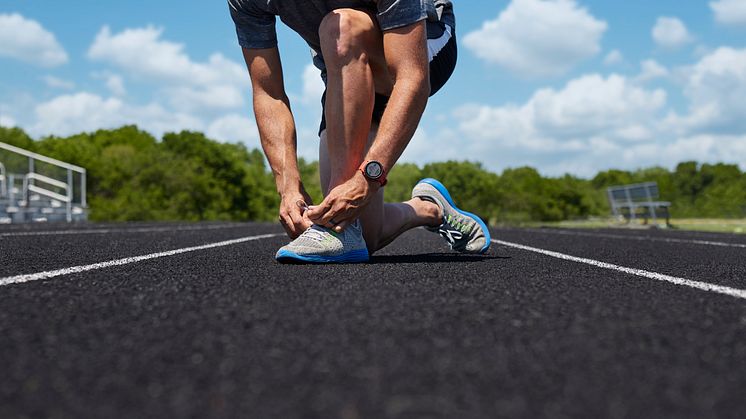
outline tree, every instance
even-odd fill
[[[125,126],[118,129],[102,130],[65,137],[50,136],[34,142],[21,128],[0,128],[0,141],[87,168],[91,220],[97,221],[200,220],[276,220],[279,201],[272,175],[261,150],[249,150],[241,144],[226,144],[209,139],[203,133],[186,131],[166,134],[161,141],[134,126]],[[671,201],[673,215],[692,217],[746,217],[746,176],[737,165],[683,162],[672,171],[659,167],[645,168],[633,171],[609,170],[601,172],[589,180],[571,176],[545,177],[532,167],[509,168],[498,174],[488,171],[480,163],[448,161],[428,164],[422,167],[409,163],[397,164],[390,174],[386,192],[388,202],[410,200],[412,187],[422,178],[433,177],[447,185],[456,203],[493,224],[501,222],[553,221],[609,214],[605,191],[608,186],[653,181],[658,183],[662,199]],[[318,163],[299,159],[299,168],[305,187],[317,204],[322,198]],[[13,173],[24,174],[28,169],[28,159],[0,151],[0,161]],[[36,170],[63,179],[66,172],[38,162]]]

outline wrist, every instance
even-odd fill
[[[358,170],[353,177],[354,180],[365,187],[368,192],[366,193],[374,193],[378,191],[382,186],[376,181],[372,181],[365,176],[361,170]]]
[[[300,194],[303,190],[303,186],[302,182],[299,177],[283,177],[282,179],[278,179],[277,186],[278,194],[281,196],[292,194]]]

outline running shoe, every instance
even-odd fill
[[[490,248],[491,238],[487,225],[478,216],[460,209],[456,206],[448,191],[443,184],[432,178],[422,179],[413,189],[411,197],[423,199],[433,202],[441,208],[443,213],[443,223],[438,227],[426,227],[428,230],[439,233],[446,241],[452,249],[464,253],[475,253],[480,254],[484,253]]]
[[[359,219],[351,224],[340,234],[321,226],[314,225],[309,228],[297,238],[279,250],[276,255],[276,260],[283,263],[299,262],[314,263],[354,263],[365,262],[369,260],[369,255],[365,241],[362,234],[362,230]]]

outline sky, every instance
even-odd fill
[[[746,169],[746,0],[486,0],[454,0],[459,48],[458,67],[448,84],[430,100],[421,125],[400,161],[422,164],[453,159],[475,161],[494,171],[529,165],[546,175],[592,176],[599,170],[660,166],[672,168],[684,160],[735,163]],[[21,127],[35,138],[51,135],[63,136],[133,123],[159,137],[165,132],[196,129],[219,141],[240,142],[252,148],[260,146],[251,108],[251,88],[225,0],[190,2],[169,0],[85,1],[0,0],[0,125]],[[321,111],[319,99],[324,87],[311,63],[310,51],[301,38],[277,22],[286,87],[296,120],[300,155],[315,161],[318,151],[317,127]]]

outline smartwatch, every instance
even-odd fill
[[[386,185],[387,181],[386,173],[384,167],[380,162],[373,160],[370,160],[363,162],[359,169],[368,180],[378,182],[382,187]]]

